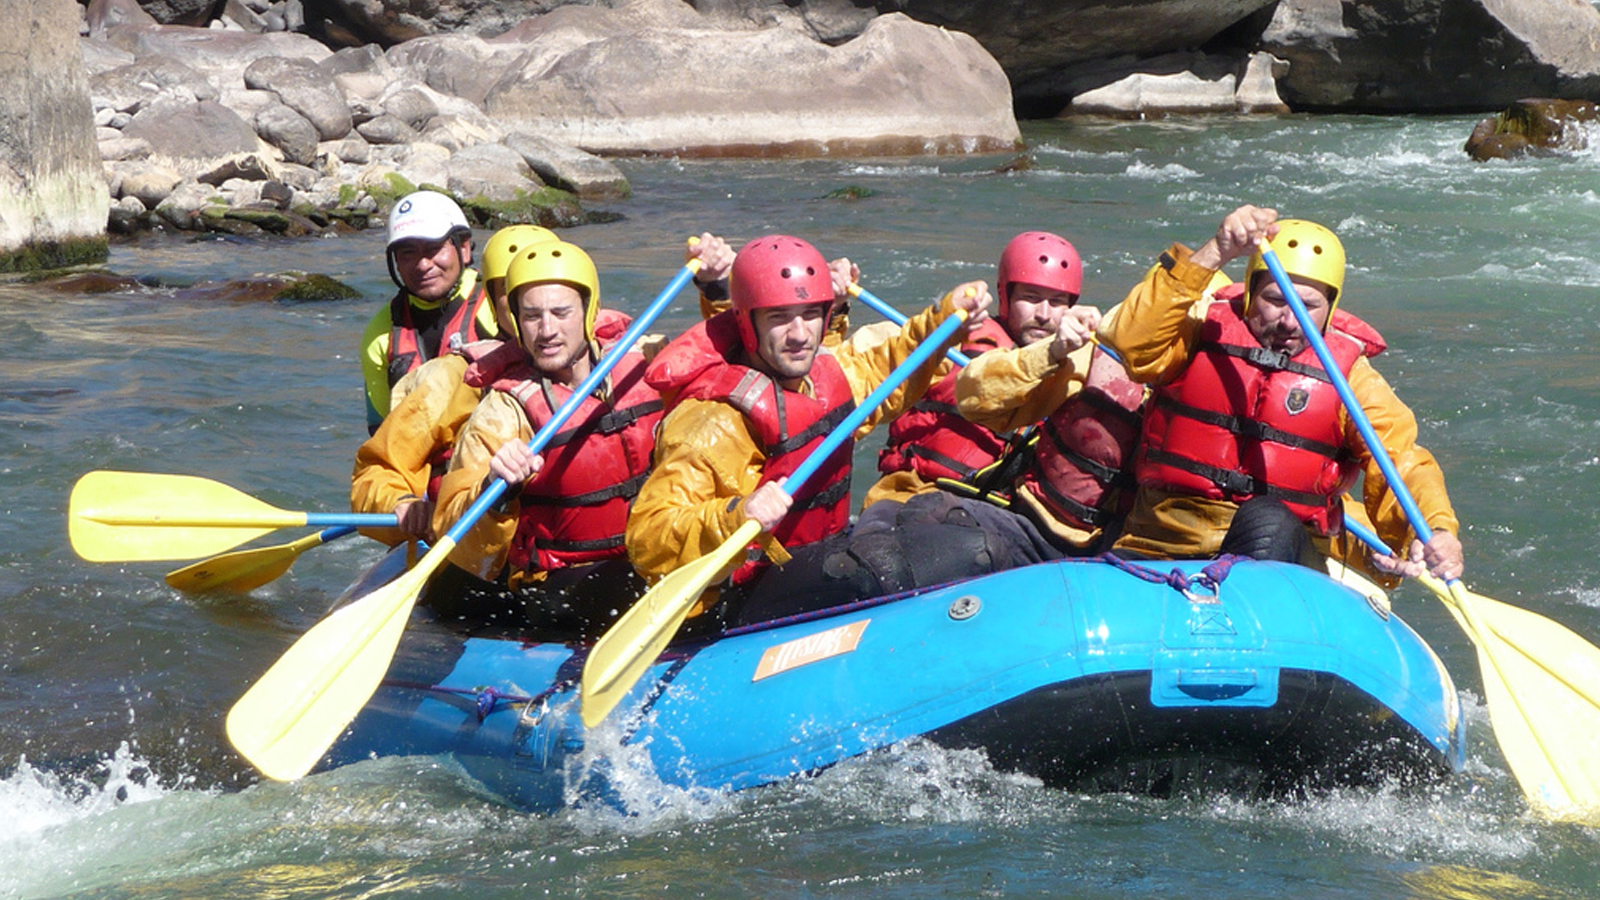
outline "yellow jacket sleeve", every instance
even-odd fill
[[[392,328],[389,305],[385,303],[370,319],[361,340],[360,353],[366,405],[366,414],[369,434],[379,426],[390,411],[390,391],[387,372],[390,332]]]
[[[1431,453],[1417,443],[1417,425],[1414,414],[1398,397],[1384,377],[1363,357],[1353,365],[1349,378],[1351,389],[1430,528],[1459,535],[1460,526],[1446,491],[1442,470]],[[1344,414],[1345,445],[1363,464],[1363,496],[1364,506],[1379,535],[1393,548],[1406,549],[1414,536],[1403,510],[1353,421]]]
[[[1182,372],[1192,355],[1209,302],[1209,293],[1216,288],[1229,283],[1229,279],[1219,272],[1196,265],[1190,260],[1190,250],[1175,243],[1123,301],[1103,318],[1098,331],[1099,339],[1120,354],[1132,380],[1139,383],[1160,384],[1169,382]]]
[[[759,485],[765,459],[741,412],[726,403],[692,399],[682,401],[662,422],[657,436],[653,471],[633,503],[627,523],[626,542],[632,563],[642,576],[652,581],[708,554],[725,542],[745,521],[741,500]]]
[[[431,361],[416,370],[415,386],[377,430],[357,451],[352,479],[351,508],[354,513],[391,513],[402,500],[424,497],[432,471],[432,461],[440,451],[453,446],[460,431],[477,404],[482,393],[461,380],[467,365],[465,359],[455,354]],[[403,539],[394,529],[363,529],[363,533],[392,545]]]
[[[880,341],[842,342],[832,350],[851,386],[853,398],[859,403],[884,382],[894,369],[914,352],[924,339],[956,310],[948,294],[940,303],[908,318],[896,333]],[[936,376],[941,372],[942,356],[936,354],[889,395],[888,399],[868,416],[856,432],[856,438],[863,437],[879,424],[893,419],[920,400]],[[958,330],[945,347],[958,345],[962,339],[962,330]]]
[[[442,480],[433,520],[434,532],[442,537],[478,498],[490,477],[489,461],[502,445],[513,440],[528,442],[534,433],[521,405],[509,395],[499,391],[489,391],[473,411],[462,430],[446,473]],[[510,543],[515,534],[520,514],[519,506],[514,499],[502,504],[500,512],[490,509],[460,540],[449,556],[451,563],[483,579],[493,580],[505,565]]]
[[[1051,359],[1050,348],[1054,338],[1048,338],[1023,347],[992,349],[978,356],[956,378],[956,393],[959,410],[963,417],[998,433],[1016,430],[1036,423],[1052,413],[1080,390],[1089,366],[1093,345],[1087,343],[1059,363]]]

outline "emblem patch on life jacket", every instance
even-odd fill
[[[1302,412],[1307,408],[1310,398],[1310,393],[1306,388],[1296,387],[1290,390],[1285,398],[1285,407],[1290,415],[1296,415]]]

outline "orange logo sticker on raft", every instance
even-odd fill
[[[756,681],[794,669],[804,665],[853,651],[857,648],[861,637],[870,620],[862,620],[768,648],[763,655],[751,681]]]

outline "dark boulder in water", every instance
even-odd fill
[[[1583,150],[1588,146],[1587,125],[1600,119],[1600,107],[1591,101],[1531,98],[1516,101],[1504,111],[1483,120],[1475,127],[1464,148],[1474,160],[1507,159],[1525,155],[1545,155]]]

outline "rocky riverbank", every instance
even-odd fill
[[[1004,73],[972,38],[895,15],[873,17],[859,35],[834,47],[789,28],[733,28],[676,0],[630,0],[616,8],[572,7],[524,21],[491,40],[467,34],[427,35],[384,50],[375,43],[335,50],[303,33],[161,25],[130,0],[95,0],[87,12],[82,43],[97,134],[111,193],[110,229],[119,232],[151,227],[291,234],[364,226],[396,197],[422,185],[448,190],[485,228],[516,220],[569,226],[592,218],[582,204],[627,195],[627,179],[598,153],[712,155],[978,152],[1014,149],[1020,140]],[[287,24],[299,15],[268,7]]]
[[[87,131],[61,124],[0,138],[13,157],[41,160],[39,170],[21,174],[5,223],[20,223],[0,251],[30,246],[35,261],[63,260],[61,249],[103,240],[79,220],[103,218],[114,233],[152,227],[291,234],[365,227],[393,198],[422,185],[456,194],[481,226],[515,220],[570,225],[604,214],[591,208],[628,192],[627,180],[604,156],[636,154],[711,155],[911,154],[1007,151],[1020,147],[1014,109],[1030,115],[1280,112],[1288,110],[1427,112],[1502,108],[1521,96],[1579,99],[1600,95],[1600,12],[1580,0],[1136,0],[1109,7],[1101,0],[1064,0],[1046,7],[1024,0],[434,0],[127,0],[92,0],[81,9],[80,45],[104,182],[62,166]],[[51,87],[10,91],[14,103],[79,94],[82,73],[55,72],[37,27],[17,30],[19,69],[3,79]],[[43,10],[35,19],[59,18],[66,0],[27,0]],[[7,115],[20,123],[45,118],[31,106]]]

